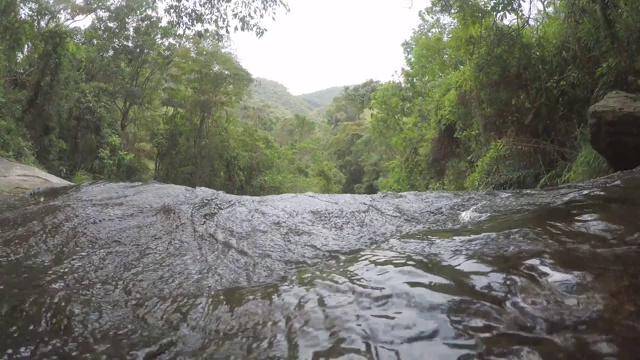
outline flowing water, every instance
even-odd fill
[[[0,358],[247,359],[636,359],[640,354],[640,172],[628,172],[589,182],[543,191],[378,194],[371,196],[302,194],[261,197],[233,196],[211,190],[158,184],[97,184],[49,190],[16,199],[0,199]]]

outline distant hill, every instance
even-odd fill
[[[306,115],[312,110],[305,102],[289,93],[289,92],[285,86],[275,81],[261,78],[256,78],[254,83],[252,86],[252,101],[259,103],[268,104],[273,106],[282,110],[290,115],[297,114]]]
[[[255,117],[256,112],[264,114],[272,118],[278,118],[282,119],[292,117],[297,114],[304,115],[316,120],[320,120],[323,116],[323,108],[327,106],[332,102],[333,98],[341,93],[344,87],[335,87],[311,93],[298,96],[292,95],[284,85],[272,80],[261,78],[256,78],[251,88],[251,96],[245,98],[239,107],[240,115],[244,117]]]
[[[312,110],[316,110],[320,109],[329,105],[336,96],[340,95],[344,88],[344,86],[337,86],[326,89],[318,91],[312,93],[304,94],[297,96],[297,98],[302,100],[306,105],[306,106]]]

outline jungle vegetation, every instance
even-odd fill
[[[92,180],[131,181],[156,181],[193,186],[203,186],[236,194],[261,195],[291,192],[358,193],[443,189],[505,189],[543,187],[595,177],[611,171],[590,146],[586,134],[587,108],[611,90],[640,92],[640,8],[634,0],[432,0],[430,7],[421,12],[421,24],[403,45],[406,63],[399,80],[383,83],[374,80],[294,98],[281,84],[251,77],[227,46],[227,34],[233,31],[265,32],[259,21],[283,6],[279,0],[248,0],[193,2],[174,0],[4,0],[0,4],[0,156],[35,165],[76,183]]]

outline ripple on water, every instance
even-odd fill
[[[0,209],[0,353],[7,358],[71,358],[83,355],[111,358],[340,359],[634,359],[640,338],[640,251],[640,181],[622,177],[544,191],[384,194],[369,196],[304,194],[257,198],[237,197],[210,190],[155,184],[101,184],[87,185]]]

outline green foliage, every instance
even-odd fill
[[[251,97],[246,98],[245,102],[249,101],[256,105],[263,105],[267,104],[273,106],[278,109],[283,117],[290,117],[294,115],[305,115],[309,113],[311,108],[306,105],[306,103],[297,97],[291,95],[285,86],[277,82],[261,78],[256,78],[251,88]]]
[[[403,70],[401,82],[383,84],[373,95],[373,114],[369,133],[379,145],[384,164],[378,183],[382,190],[410,190],[478,188],[505,189],[553,185],[602,175],[610,171],[589,145],[581,129],[586,126],[586,112],[589,106],[611,90],[640,91],[640,62],[632,55],[640,50],[640,8],[627,1],[562,0],[554,2],[535,0],[528,2],[519,1],[437,0],[422,15],[422,23],[404,46],[407,68]]]
[[[572,163],[568,171],[561,180],[561,183],[585,181],[586,180],[591,179],[609,174],[611,170],[602,156],[595,151],[588,142],[583,142],[579,152],[575,159]]]
[[[92,175],[88,172],[84,170],[77,170],[73,175],[71,179],[71,181],[75,184],[81,184],[93,181]]]
[[[226,49],[219,36],[193,30],[203,25],[214,25],[214,31],[229,31],[235,23],[240,29],[264,33],[258,21],[282,5],[281,1],[216,1],[206,5],[167,0],[116,1],[100,0],[91,2],[28,0],[24,2],[9,1],[1,5],[0,73],[5,80],[0,89],[0,155],[24,162],[41,164],[49,171],[79,183],[94,179],[125,181],[146,181],[152,179],[193,186],[206,186],[234,193],[255,195],[291,191],[335,191],[335,180],[341,175],[315,155],[311,158],[297,149],[277,145],[271,132],[277,128],[286,130],[289,142],[302,143],[316,132],[315,124],[304,117],[275,116],[252,105],[239,112],[243,119],[238,119],[237,107],[250,90],[251,76]],[[74,21],[91,15],[89,25],[82,28],[73,27]],[[308,112],[303,102],[292,97],[303,111]],[[164,19],[159,13],[160,4],[166,12]]]
[[[283,119],[275,128],[272,133],[278,143],[284,146],[285,145],[293,144],[302,142],[314,136],[318,125],[313,121],[305,116],[300,115],[296,115],[292,117]]]
[[[361,84],[352,87],[348,86],[344,88],[342,94],[334,98],[331,104],[326,110],[325,115],[329,122],[333,127],[337,126],[341,123],[359,120],[365,109],[370,107],[372,94],[381,83],[373,80],[369,80]]]
[[[345,179],[344,175],[329,162],[325,162],[319,163],[314,164],[311,170],[313,175],[317,180],[316,180],[319,192],[324,193],[340,193],[342,189],[342,185]]]
[[[232,31],[245,31],[254,32],[257,36],[261,36],[267,31],[260,22],[266,18],[274,19],[278,10],[283,8],[288,10],[286,2],[279,0],[215,0],[203,1],[161,0],[154,0],[158,4],[162,3],[169,21],[179,29],[189,30],[198,27],[213,28],[217,34],[228,34]]]
[[[540,154],[536,148],[521,144],[515,144],[507,142],[503,140],[496,140],[491,145],[489,149],[477,163],[474,172],[467,177],[465,184],[467,188],[476,189],[509,189],[533,187],[535,179],[540,177],[538,172],[542,169],[536,162]]]
[[[443,188],[447,190],[463,190],[467,188],[465,182],[472,170],[468,161],[456,159],[449,162],[448,161],[443,183]]]
[[[302,116],[314,122],[320,122],[324,108],[331,104],[332,100],[342,91],[343,87],[336,87],[308,94],[297,96],[291,95],[284,85],[267,79],[257,78],[251,86],[250,93],[238,106],[236,113],[239,118],[252,124],[260,129],[274,134],[280,144],[288,143],[287,134],[292,126],[289,121],[297,116]]]
[[[0,4],[0,144],[0,156],[40,165],[52,173],[81,182],[91,179],[126,181],[156,180],[191,186],[205,186],[237,194],[256,195],[306,191],[364,193],[440,189],[505,189],[554,185],[604,175],[610,170],[588,144],[585,131],[587,107],[611,90],[640,92],[640,9],[634,1],[543,0],[435,0],[421,15],[422,23],[403,45],[406,63],[400,80],[382,84],[375,81],[293,97],[282,85],[263,79],[254,80],[225,45],[223,34],[235,29],[265,33],[258,21],[284,5],[278,0],[245,0],[192,2],[176,0],[88,1],[9,0]],[[75,27],[75,21],[86,18],[89,26]]]
[[[28,141],[28,137],[25,130],[20,128],[19,125],[11,121],[0,119],[0,157],[7,158],[19,162],[27,164],[34,164],[35,161],[33,145]]]
[[[578,150],[571,154],[567,161],[562,162],[541,180],[538,187],[556,186],[563,183],[578,182],[606,175],[612,172],[605,159],[594,150],[589,143],[588,133],[584,130],[580,130],[577,135],[575,148]]]

